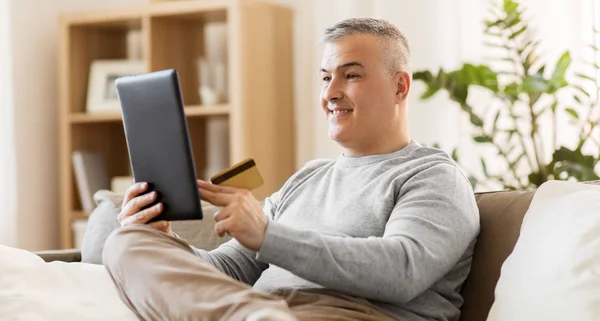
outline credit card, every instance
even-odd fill
[[[252,190],[258,188],[264,184],[263,178],[255,162],[252,158],[248,158],[214,175],[210,178],[211,182],[216,185],[227,186]]]

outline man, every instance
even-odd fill
[[[478,212],[470,184],[447,154],[435,149],[421,146],[410,139],[407,122],[407,99],[411,83],[410,56],[406,39],[396,27],[383,20],[360,18],[340,22],[323,32],[325,48],[320,71],[322,81],[321,104],[329,125],[329,136],[344,148],[337,159],[311,161],[290,178],[281,189],[265,200],[264,207],[246,190],[216,186],[199,180],[199,188],[202,199],[222,208],[215,216],[217,234],[231,234],[234,239],[210,252],[191,248],[186,242],[173,235],[168,222],[145,223],[163,210],[160,204],[145,210],[140,209],[153,201],[155,194],[140,195],[147,186],[142,183],[134,184],[126,194],[119,217],[122,227],[112,234],[105,245],[104,262],[124,301],[141,319],[156,320],[458,320],[462,298],[459,291],[470,269],[475,239],[479,229]]]

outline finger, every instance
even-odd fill
[[[216,212],[213,216],[214,220],[217,222],[221,221],[230,217],[232,212],[233,211],[226,209],[228,208],[225,208],[221,210]]]
[[[228,186],[222,186],[213,184],[202,180],[198,180],[198,186],[202,189],[208,190],[212,192],[219,193],[230,193],[228,194],[236,193],[240,189]]]
[[[226,219],[216,223],[214,228],[216,233],[219,237],[223,237],[226,234],[230,234],[229,228],[231,221],[230,219]]]
[[[161,231],[166,232],[168,227],[168,222],[166,221],[155,221],[157,222],[148,223],[148,226]]]
[[[150,205],[156,200],[157,194],[154,190],[152,192],[136,197],[129,201],[125,207],[122,212],[124,213],[126,217],[137,213],[141,211],[145,207]]]
[[[204,200],[216,206],[224,207],[231,203],[235,198],[235,194],[218,193],[205,189],[201,187],[199,190],[200,195],[202,200]]]
[[[148,188],[148,184],[145,182],[139,182],[137,183],[132,185],[127,189],[122,203],[122,207],[125,207],[128,202],[132,199],[142,193]]]
[[[133,215],[129,216],[122,221],[122,226],[134,224],[144,224],[161,213],[163,209],[163,203],[159,203],[151,207],[143,210]]]

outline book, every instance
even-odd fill
[[[106,165],[102,156],[98,153],[85,150],[75,150],[72,155],[73,166],[76,183],[83,211],[89,215],[95,207],[93,196],[98,190],[110,188],[110,180],[107,172]]]

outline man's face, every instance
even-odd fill
[[[371,35],[365,34],[346,36],[334,42],[326,44],[321,65],[322,86],[321,91],[321,105],[328,119],[329,135],[344,148],[353,149],[358,151],[368,149],[370,145],[377,145],[379,140],[395,134],[400,121],[400,112],[396,105],[405,99],[408,88],[401,88],[404,80],[403,75],[390,73],[385,59],[380,40]]]

